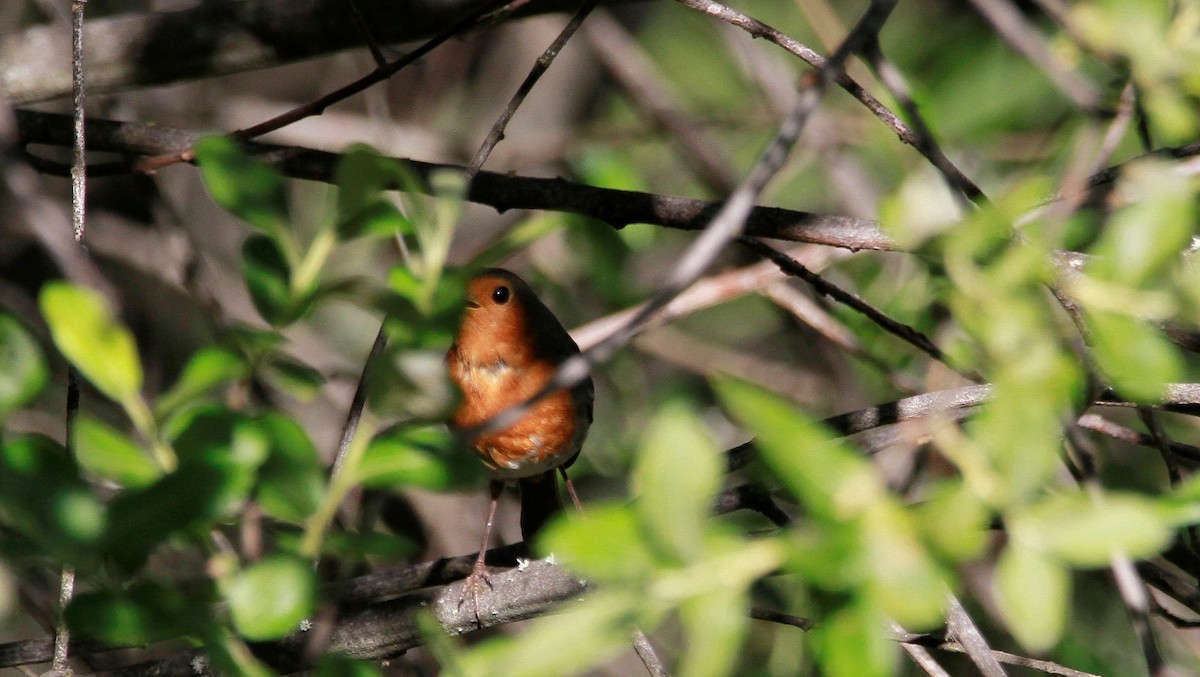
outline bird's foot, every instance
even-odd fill
[[[480,613],[481,605],[480,598],[481,592],[485,586],[489,589],[493,589],[489,578],[486,565],[481,556],[476,562],[470,575],[463,579],[463,585],[458,604],[460,610],[470,595],[473,606],[473,610],[476,621],[482,627],[482,618]]]

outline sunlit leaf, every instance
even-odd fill
[[[882,488],[867,463],[835,440],[817,424],[800,413],[794,405],[760,388],[729,378],[719,378],[714,381],[714,387],[726,408],[755,435],[755,441],[763,459],[784,483],[818,517],[829,519],[844,519],[861,513],[864,507],[881,496]]]
[[[454,466],[446,460],[453,446],[453,439],[444,429],[433,427],[398,427],[382,434],[371,441],[357,467],[357,478],[364,486],[381,487],[397,487],[412,486],[433,489],[445,488],[456,479]]]
[[[338,187],[338,216],[337,231],[340,238],[349,239],[365,235],[388,236],[402,235],[412,232],[412,223],[383,195],[383,191],[402,183],[397,179],[403,170],[395,160],[381,156],[374,149],[361,145],[355,145],[345,150],[335,172],[335,182]]]
[[[988,544],[991,513],[980,499],[964,483],[954,482],[937,485],[931,488],[929,498],[917,508],[918,527],[923,538],[941,555],[953,561],[964,561],[979,555]]]
[[[603,504],[587,506],[587,520],[560,519],[553,521],[540,535],[537,543],[541,555],[553,554],[572,570],[598,582],[624,581],[628,582],[648,580],[654,572],[657,564],[636,512],[628,505]]]
[[[238,144],[228,137],[211,136],[199,141],[194,147],[201,174],[210,193],[216,202],[251,225],[268,234],[279,234],[288,227],[285,186],[281,174],[247,155]]]
[[[642,442],[634,479],[642,489],[635,504],[642,520],[651,535],[651,543],[681,561],[687,561],[699,555],[703,546],[711,503],[720,484],[721,466],[717,448],[696,416],[679,404],[668,404],[653,420]]]
[[[472,677],[490,677],[498,675],[509,677],[543,677],[549,675],[575,674],[584,666],[594,665],[628,647],[639,600],[628,593],[602,592],[589,596],[565,612],[533,621],[510,641],[481,645],[471,652],[461,656],[460,674]]]
[[[712,592],[685,601],[680,609],[680,615],[684,628],[686,643],[682,656],[679,674],[684,677],[719,677],[733,673],[748,625],[747,600],[743,591],[718,586]]]
[[[207,346],[197,351],[188,361],[179,377],[173,386],[156,401],[156,410],[160,415],[177,409],[205,395],[216,388],[239,380],[245,377],[247,370],[245,362],[235,353],[227,348],[216,346]]]
[[[89,289],[63,282],[50,282],[43,287],[39,298],[41,309],[56,345],[66,358],[72,362],[89,381],[108,397],[125,404],[139,397],[142,383],[142,371],[135,343],[132,334],[114,318],[103,297]]]
[[[1013,545],[1005,549],[998,561],[996,571],[996,584],[1001,606],[1008,620],[1007,626],[1022,645],[1033,651],[1044,651],[1054,646],[1061,636],[1066,623],[1071,589],[1070,574],[1064,566],[1052,558],[1030,549]]]
[[[1163,398],[1166,384],[1180,380],[1184,365],[1177,349],[1155,328],[1128,316],[1105,312],[1087,313],[1088,324],[1091,330],[1093,353],[1097,366],[1121,396],[1138,402],[1157,403]]]
[[[47,372],[42,353],[37,343],[14,317],[6,314],[0,314],[0,417],[26,404],[41,391],[47,381]]]
[[[833,611],[827,618],[823,618],[810,633],[816,647],[818,661],[824,675],[831,677],[881,677],[892,674],[896,660],[896,644],[886,637],[887,619],[877,608],[869,604],[855,601]]]
[[[73,429],[74,452],[80,465],[99,477],[114,481],[125,487],[141,487],[153,482],[161,475],[159,468],[151,460],[146,451],[128,437],[96,419],[86,414],[79,417]]]
[[[1088,265],[1089,272],[1107,279],[1136,286],[1145,284],[1161,274],[1170,263],[1179,260],[1193,233],[1194,196],[1188,178],[1163,163],[1143,161],[1129,165],[1123,169],[1118,191],[1129,203],[1112,216],[1093,252],[1097,256]]]
[[[237,573],[225,592],[234,623],[240,633],[248,639],[261,641],[279,638],[298,630],[300,622],[313,614],[316,597],[315,574],[310,563],[302,559],[277,555],[252,564]]]
[[[1121,554],[1137,559],[1148,558],[1161,552],[1172,541],[1174,524],[1155,501],[1135,495],[1110,492],[1094,497],[1081,491],[1051,497],[1007,517],[1013,539],[1023,547],[1035,549],[1063,562],[1080,566],[1101,567],[1110,563],[1114,555]]]
[[[941,623],[945,596],[949,588],[944,576],[916,536],[908,513],[893,503],[880,503],[871,507],[865,514],[863,538],[864,554],[870,572],[865,581],[883,610],[902,625],[913,630],[928,629]]]

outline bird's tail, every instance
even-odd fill
[[[557,487],[556,470],[551,470],[539,475],[519,480],[521,499],[520,525],[523,540],[530,545],[541,528],[556,514],[562,510],[562,504]]]

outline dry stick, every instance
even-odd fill
[[[825,295],[863,314],[887,331],[907,342],[969,380],[979,382],[983,380],[981,376],[970,371],[962,370],[950,363],[946,355],[927,337],[913,327],[895,320],[876,308],[860,297],[829,282],[794,259],[755,238],[742,236],[739,241],[757,254],[774,262],[785,272],[804,280],[813,286],[820,294]]]
[[[969,0],[975,9],[990,23],[1003,40],[1043,72],[1052,83],[1079,107],[1090,112],[1099,112],[1101,105],[1101,96],[1090,82],[1074,70],[1055,53],[1045,39],[1023,16],[1016,6],[1007,0]]]
[[[576,13],[538,59],[503,111],[490,130],[487,136],[468,166],[466,172],[466,179],[469,183],[480,170],[493,150],[504,137],[504,131],[507,125],[529,93],[556,58],[568,41],[591,12],[596,7],[598,0],[585,0]]]
[[[1149,431],[1153,442],[1162,457],[1168,472],[1169,483],[1172,488],[1178,487],[1184,479],[1178,461],[1172,448],[1172,441],[1164,429],[1158,416],[1153,408],[1148,406],[1138,406],[1138,412],[1140,418]],[[1192,524],[1185,527],[1188,549],[1193,556],[1197,552],[1198,537],[1196,525]]]
[[[358,428],[366,404],[368,389],[368,380],[371,368],[374,363],[383,352],[387,344],[387,336],[385,330],[385,324],[381,324],[373,343],[372,347],[364,361],[364,365],[359,377],[353,397],[344,422],[330,476],[336,477],[341,472],[345,459]]]
[[[951,677],[949,673],[937,662],[925,647],[913,644],[906,643],[902,643],[901,647],[904,652],[908,654],[915,664],[920,668],[930,677]]]
[[[357,0],[345,0],[348,6],[356,27],[362,35],[375,62],[378,68],[385,68],[387,65],[387,60],[371,29],[364,16]]]
[[[480,171],[465,199],[503,211],[511,209],[537,209],[586,215],[617,228],[636,222],[686,230],[701,230],[719,211],[722,203],[668,195],[600,188],[562,180]],[[863,250],[896,251],[898,246],[873,220],[756,205],[747,219],[746,234],[784,240],[820,244],[857,251]],[[87,140],[91,148],[133,155],[181,154],[204,134],[162,126],[92,119],[87,122]],[[288,177],[331,183],[341,155],[301,147],[249,142],[246,148]],[[70,116],[17,109],[15,113],[23,143],[70,147]],[[1113,183],[1129,163],[1148,158],[1179,160],[1200,155],[1200,142],[1174,147],[1165,147],[1105,169],[1088,178],[1087,187],[1095,189]],[[463,171],[463,166],[425,162],[404,158],[391,158],[407,165],[419,179],[417,190],[431,191],[426,182],[428,175],[442,170]],[[41,171],[58,175],[70,174],[64,165],[29,155],[25,159]],[[129,163],[112,163],[104,168],[108,174],[131,172]],[[93,164],[88,173],[94,176],[100,173]]]
[[[953,178],[952,185],[960,185],[971,193],[982,194],[981,190],[946,158],[928,154],[930,149],[922,146],[920,137],[897,116],[839,68],[837,76],[833,78],[842,88],[853,96],[881,121],[895,132],[902,142],[912,146],[937,167],[945,166]],[[712,0],[675,0],[680,3],[742,29],[755,38],[764,38],[805,61],[816,68],[823,68],[826,62],[825,58],[806,46],[767,24]]]
[[[1132,627],[1138,639],[1150,676],[1155,677],[1166,674],[1167,666],[1157,645],[1151,622],[1150,595],[1146,584],[1139,575],[1136,565],[1123,550],[1114,549],[1109,561],[1109,568],[1121,599],[1129,614]],[[1071,467],[1081,486],[1095,500],[1101,500],[1103,489],[1096,474],[1096,451],[1092,443],[1076,424],[1066,426],[1065,447],[1075,452],[1081,462],[1078,468]]]
[[[1028,668],[1049,674],[1071,677],[1101,677],[1095,674],[1072,669],[1049,661],[1025,657],[998,650],[991,649],[990,653],[1000,663]],[[949,640],[937,633],[910,633],[893,626],[891,638],[902,644],[933,648],[941,651],[961,653],[966,653],[960,642]],[[749,616],[753,619],[787,625],[806,631],[813,629],[818,624],[807,618],[787,614],[757,607],[750,607]]]
[[[479,6],[454,23],[449,28],[398,59],[377,68],[369,74],[328,94],[250,127],[235,132],[230,136],[243,141],[252,139],[303,119],[323,113],[326,108],[387,79],[448,40],[458,35],[474,24],[485,14],[504,5],[508,4],[509,0],[492,0]],[[175,152],[141,159],[133,164],[133,171],[153,171],[174,163],[193,161],[194,151],[190,145]]]
[[[610,75],[616,79],[635,108],[657,126],[666,131],[676,153],[682,157],[694,176],[716,195],[729,194],[737,186],[731,162],[720,149],[720,144],[677,112],[680,107],[669,86],[651,60],[623,27],[605,10],[595,14],[584,29],[584,35]],[[839,346],[878,368],[884,367],[882,360],[867,353],[847,330],[788,285],[774,284],[766,288],[767,296],[796,315]],[[683,294],[690,294],[695,288],[694,284]]]
[[[583,353],[565,360],[542,390],[526,401],[501,412],[482,425],[461,433],[469,439],[489,431],[504,429],[515,423],[533,403],[556,391],[574,386],[588,376],[592,364],[606,361],[633,338],[641,329],[644,322],[694,282],[729,243],[741,235],[754,204],[769,182],[782,167],[808,118],[821,100],[828,80],[840,73],[847,57],[877,33],[895,5],[895,0],[873,0],[861,19],[836,52],[816,74],[808,74],[796,106],[785,120],[746,178],[730,196],[697,239],[687,249],[654,296],[624,325]]]
[[[652,61],[624,27],[606,10],[597,13],[583,31],[593,52],[597,55],[608,74],[614,78],[637,111],[657,127],[663,130],[677,155],[681,156],[691,173],[715,195],[724,196],[736,189],[737,178],[732,169],[733,164],[721,149],[718,142],[677,112],[681,107],[672,90]]]
[[[633,646],[634,650],[642,661],[651,677],[669,677],[670,673],[666,666],[645,634],[640,630],[634,631]]]
[[[85,218],[86,180],[87,175],[85,139],[83,39],[85,0],[72,0],[71,10],[72,44],[72,69],[73,147],[71,177],[72,181],[72,226],[75,243],[86,252],[84,241],[86,223]],[[69,664],[70,633],[65,620],[65,609],[73,598],[75,586],[75,570],[66,565],[61,572],[59,592],[59,609],[60,617],[56,628],[52,672],[56,674],[70,674]],[[73,431],[78,414],[80,399],[79,375],[73,364],[68,369],[68,383],[66,413],[66,443],[69,455],[74,458]]]
[[[254,126],[237,131],[232,135],[241,140],[248,140],[308,117],[321,114],[328,107],[387,79],[448,40],[458,35],[477,22],[479,18],[491,11],[507,4],[510,0],[493,0],[482,4],[451,25],[449,28],[398,59],[378,68],[366,76],[304,105],[300,106]]]
[[[1096,414],[1085,414],[1078,419],[1077,424],[1082,428],[1093,431],[1130,444],[1154,448],[1158,446],[1158,442],[1152,436],[1141,433],[1131,428],[1122,425]],[[1200,463],[1200,448],[1168,439],[1168,447],[1172,454],[1187,460],[1193,465]]]
[[[952,595],[948,595],[947,622],[947,628],[950,634],[962,646],[964,651],[979,669],[983,677],[1004,677],[1005,672],[981,633],[958,599]]]
[[[867,48],[867,59],[884,86],[900,104],[908,117],[917,139],[915,146],[931,163],[943,178],[963,207],[987,205],[988,199],[981,189],[969,179],[947,158],[921,114],[904,77],[896,66],[885,57],[878,41],[874,41]]]

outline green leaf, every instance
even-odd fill
[[[732,673],[742,646],[748,625],[747,600],[744,591],[718,587],[711,592],[685,601],[680,609],[686,640],[686,649],[682,652],[681,663],[678,672],[683,677],[721,677]]]
[[[1128,203],[1112,216],[1093,252],[1097,256],[1088,266],[1089,272],[1102,278],[1138,287],[1150,283],[1181,257],[1192,235],[1194,224],[1193,192],[1188,179],[1167,163],[1152,160],[1133,162],[1123,168],[1117,191]]]
[[[9,314],[0,314],[0,417],[26,404],[40,392],[47,380],[47,372],[42,353],[37,343],[17,320]]]
[[[225,591],[234,625],[243,636],[253,641],[262,641],[280,638],[298,630],[300,623],[313,613],[316,599],[315,576],[311,563],[299,558],[277,555],[248,566],[237,573]]]
[[[947,481],[936,484],[930,488],[927,500],[916,508],[917,525],[923,538],[942,556],[954,562],[966,561],[981,554],[989,541],[990,512],[980,499],[963,482]]]
[[[374,372],[369,383],[371,408],[376,414],[425,421],[435,421],[447,419],[458,400],[458,391],[449,378],[445,363],[444,344],[441,350],[400,349],[387,351],[373,366]]]
[[[211,195],[216,202],[251,225],[268,234],[279,235],[288,228],[287,202],[284,181],[279,173],[252,158],[234,141],[228,137],[213,136],[200,140],[194,147],[202,177]]]
[[[1011,537],[1023,547],[1034,549],[1069,564],[1085,567],[1102,567],[1108,565],[1116,553],[1124,554],[1136,560],[1150,557],[1159,553],[1171,543],[1174,525],[1169,514],[1154,500],[1135,495],[1110,492],[1095,496],[1080,491],[1051,497],[1023,510],[1006,515]]]
[[[339,239],[348,240],[364,236],[383,237],[395,237],[410,233],[413,229],[412,224],[399,210],[395,205],[385,199],[381,198],[356,211],[353,216],[337,223],[337,232]]]
[[[80,465],[96,476],[113,481],[125,487],[134,488],[148,485],[160,477],[161,472],[145,451],[125,435],[85,413],[77,420],[73,429],[74,452]]]
[[[357,481],[367,487],[402,487],[409,486],[430,489],[444,489],[454,481],[454,470],[446,459],[454,441],[442,427],[397,427],[378,436],[369,444],[357,468]]]
[[[883,611],[905,627],[913,630],[930,629],[942,623],[944,602],[948,587],[944,576],[916,536],[909,514],[904,509],[890,502],[879,502],[866,511],[862,535],[863,551],[868,571],[867,585]]]
[[[156,401],[156,413],[163,416],[197,400],[218,387],[241,380],[247,376],[248,369],[243,359],[236,353],[226,348],[218,346],[205,346],[192,355],[173,386]]]
[[[814,642],[821,674],[831,677],[882,677],[893,674],[896,661],[896,644],[886,637],[887,618],[877,608],[858,599],[827,614],[809,634]]]
[[[1086,315],[1092,334],[1093,355],[1100,370],[1121,396],[1141,403],[1159,403],[1164,396],[1166,384],[1178,381],[1183,373],[1184,365],[1177,349],[1156,329],[1129,316],[1106,312],[1091,312]]]
[[[304,363],[283,353],[276,353],[268,357],[265,366],[264,377],[274,385],[299,400],[308,401],[315,397],[325,383],[325,378],[319,371]]]
[[[311,674],[315,677],[382,677],[382,673],[376,664],[367,660],[355,659],[340,654],[324,654],[319,660],[315,670]]]
[[[1069,571],[1054,559],[1032,549],[1012,544],[1000,555],[996,570],[996,584],[1002,609],[1007,619],[1008,628],[1022,645],[1033,651],[1040,652],[1048,650],[1057,643],[1065,627],[1070,596],[1071,582]]]
[[[335,182],[338,187],[338,216],[337,233],[342,240],[367,235],[392,236],[410,234],[413,229],[412,223],[382,194],[384,190],[412,182],[402,164],[393,159],[381,156],[375,150],[363,145],[355,145],[345,150],[335,173]]]
[[[74,632],[93,640],[115,646],[137,646],[180,637],[202,635],[207,625],[212,622],[208,611],[209,599],[188,598],[178,587],[150,583],[136,585],[125,591],[85,592],[77,595],[66,611],[67,622]]]
[[[106,551],[120,564],[129,570],[139,566],[147,555],[172,535],[189,533],[194,529],[212,525],[235,514],[254,487],[257,469],[268,457],[268,444],[264,432],[243,416],[217,407],[207,407],[185,412],[172,421],[178,427],[173,436],[174,446],[179,456],[179,468],[150,485],[122,493],[111,504],[109,521],[104,540]]]
[[[860,514],[867,505],[879,499],[884,491],[868,463],[851,450],[834,440],[829,433],[798,411],[795,405],[756,386],[729,377],[719,377],[713,381],[714,388],[726,409],[755,436],[755,441],[763,459],[784,484],[805,504],[815,517],[840,521]]]
[[[669,403],[658,414],[651,423],[640,446],[641,450],[633,478],[642,490],[635,504],[654,545],[680,562],[687,562],[699,556],[702,550],[712,501],[720,485],[722,469],[716,446],[707,434],[701,421],[681,404]]]
[[[269,455],[258,471],[257,500],[266,514],[281,520],[299,522],[307,518],[318,507],[325,484],[325,473],[316,449],[302,427],[293,420],[276,412],[268,412],[256,421],[257,425],[263,432],[269,444]]]
[[[90,492],[65,448],[49,438],[38,435],[15,435],[5,442],[0,453],[0,509],[11,526],[43,551],[57,558],[71,562],[85,562],[92,559],[106,521],[104,505]]]
[[[587,516],[585,520],[558,519],[551,522],[541,534],[537,543],[539,553],[545,556],[552,553],[573,570],[595,582],[629,582],[649,580],[658,567],[637,514],[631,506],[611,504],[587,505]]]
[[[252,300],[260,315],[271,325],[278,327],[287,325],[300,316],[298,299],[293,298],[291,286],[291,269],[283,252],[272,238],[264,235],[250,235],[243,247],[243,274]]]
[[[103,297],[89,289],[57,281],[48,283],[42,289],[39,299],[42,313],[46,320],[56,345],[66,358],[72,362],[87,379],[108,397],[127,406],[140,397],[143,374],[132,334],[114,318]]]
[[[458,674],[473,677],[544,677],[548,675],[565,675],[578,673],[582,666],[594,665],[628,647],[636,611],[643,601],[628,593],[609,591],[589,596],[566,612],[535,620],[510,641],[482,645],[462,655]]]

